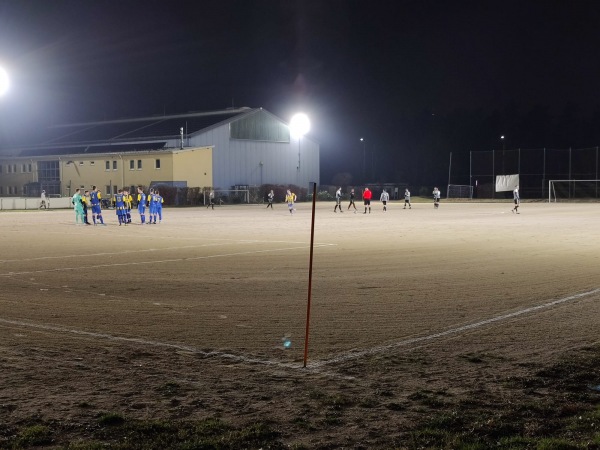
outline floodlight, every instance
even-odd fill
[[[290,122],[289,127],[291,132],[294,137],[301,137],[310,131],[310,121],[307,115],[303,113],[298,113],[293,116]]]
[[[1,67],[0,68],[0,96],[6,93],[8,89],[9,85],[9,79],[6,70]]]

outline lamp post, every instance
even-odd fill
[[[505,137],[506,136],[502,135],[500,137],[502,144],[503,153],[502,151],[502,172],[504,176],[505,174]]]
[[[363,181],[366,182],[366,152],[365,141],[363,137],[361,137],[360,140],[362,142],[363,146]]]
[[[292,136],[298,138],[298,163],[297,170],[300,174],[301,160],[301,137],[310,131],[310,121],[307,115],[303,113],[297,113],[291,118],[289,126],[290,130]]]

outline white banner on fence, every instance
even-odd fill
[[[512,191],[519,186],[519,175],[518,174],[514,175],[497,175],[496,178],[496,189],[495,187],[496,192],[508,191]]]

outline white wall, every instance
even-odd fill
[[[0,210],[27,210],[38,209],[40,205],[40,198],[34,198],[4,197],[0,197]],[[61,209],[72,208],[71,199],[68,197],[62,197],[60,198],[50,198],[50,209]]]

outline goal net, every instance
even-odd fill
[[[549,202],[581,200],[592,200],[596,201],[600,200],[600,180],[549,180]]]
[[[250,199],[250,193],[249,189],[235,189],[233,190],[214,190],[214,197],[213,201],[214,205],[229,205],[236,204],[249,203]],[[204,204],[209,206],[210,202],[210,191],[206,190],[204,193]]]
[[[449,184],[447,192],[447,198],[465,198],[472,199],[473,195],[473,187],[469,185],[455,185]]]

